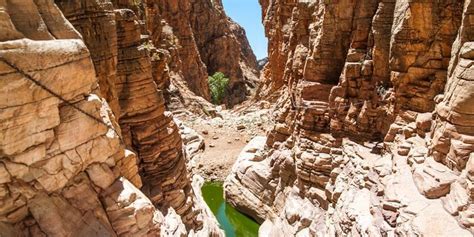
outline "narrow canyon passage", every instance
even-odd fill
[[[230,110],[222,110],[218,109],[217,116],[213,118],[194,115],[190,113],[175,114],[175,118],[181,121],[188,128],[182,129],[182,136],[191,158],[187,165],[193,169],[195,173],[203,177],[205,181],[202,191],[204,199],[208,204],[220,224],[221,228],[225,231],[226,236],[258,236],[258,230],[259,224],[251,218],[241,213],[230,205],[224,200],[223,185],[224,181],[231,173],[232,168],[247,144],[257,138],[264,138],[265,134],[269,132],[273,126],[272,117],[272,109],[255,107],[238,106],[234,109]]]
[[[472,77],[472,35],[470,18],[473,5],[471,1],[299,1],[295,2],[262,0],[263,20],[269,42],[268,63],[263,70],[257,99],[275,104],[274,119],[275,124],[265,141],[244,152],[238,160],[224,184],[225,198],[231,205],[262,223],[259,236],[472,236],[474,142]]]
[[[0,0],[0,237],[90,236],[239,237],[434,236],[474,236],[474,1],[468,0],[177,0]]]

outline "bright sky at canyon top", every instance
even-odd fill
[[[262,12],[261,7],[257,0],[223,0],[223,4],[226,12],[228,16],[241,25],[245,30],[249,41],[252,48],[258,60],[267,57],[267,40],[264,34],[264,28],[261,22],[262,17],[261,16]]]

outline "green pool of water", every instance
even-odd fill
[[[216,217],[222,229],[224,230],[227,237],[257,237],[258,235],[259,224],[252,219],[243,214],[239,212],[234,208],[225,202],[223,195],[223,190],[222,183],[208,182],[203,185],[202,191],[204,199]]]

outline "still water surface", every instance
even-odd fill
[[[223,190],[222,183],[212,182],[208,182],[203,185],[202,191],[204,199],[216,217],[222,229],[224,230],[227,237],[257,237],[258,235],[259,224],[252,219],[246,216],[239,212],[234,208],[230,205],[226,203],[223,197]]]

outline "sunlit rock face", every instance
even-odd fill
[[[2,102],[0,115],[2,120],[1,131],[1,190],[0,232],[9,236],[24,234],[28,236],[64,236],[68,235],[87,236],[114,236],[122,234],[160,233],[162,215],[136,187],[142,185],[136,164],[136,156],[125,149],[120,140],[120,130],[106,101],[98,96],[99,90],[96,76],[89,52],[79,34],[65,18],[52,1],[23,1],[7,2],[3,1],[0,5],[3,27],[0,46],[2,85],[0,91]],[[126,206],[118,204],[123,201],[114,194],[125,194],[130,198]]]
[[[207,83],[208,76],[218,72],[223,72],[230,80],[226,103],[231,106],[243,101],[250,95],[250,90],[256,87],[258,79],[258,73],[256,59],[251,49],[243,28],[226,16],[221,1],[209,0],[183,1],[157,0],[147,0],[145,8],[149,19],[155,21],[151,30],[153,44],[158,48],[162,48],[168,52],[167,57],[172,57],[175,65],[171,70],[173,74],[179,73],[194,94],[209,99],[209,91]],[[174,35],[176,41],[170,44],[170,34]]]
[[[58,4],[64,14],[73,25],[80,33],[90,52],[94,65],[102,96],[106,99],[117,118],[120,114],[116,90],[114,89],[116,81],[117,63],[117,38],[115,20],[112,3],[109,1],[88,1],[80,3],[72,4],[73,1],[69,1],[67,7],[65,1],[55,0],[56,4]]]
[[[220,236],[221,232],[201,199],[194,194],[199,185],[192,186],[186,167],[181,137],[171,115],[165,112],[164,99],[153,79],[150,57],[141,48],[141,28],[133,10],[119,9],[109,1],[55,1],[31,1],[0,1],[1,28],[0,37],[0,74],[1,80],[0,131],[0,233],[12,236]]]
[[[316,1],[261,1],[264,17],[263,21],[269,41],[269,61],[262,73],[263,81],[259,91],[261,98],[275,101],[281,106],[275,113],[276,126],[268,135],[265,147],[260,147],[256,155],[238,160],[224,186],[228,201],[246,213],[263,222],[260,232],[265,236],[330,236],[359,235],[381,236],[386,233],[405,236],[409,235],[472,236],[472,163],[474,148],[471,116],[474,112],[470,84],[470,37],[474,37],[470,27],[471,1]]]
[[[474,176],[474,119],[474,75],[472,67],[474,47],[473,49],[474,33],[471,31],[474,24],[471,20],[474,8],[474,3],[471,1],[466,1],[464,5],[464,10],[461,27],[452,48],[451,60],[449,65],[448,74],[448,78],[444,94],[438,96],[437,101],[438,103],[435,110],[435,121],[432,128],[433,132],[432,139],[431,153],[435,160],[445,165],[451,169],[461,173],[462,178],[451,185],[451,191],[443,200],[445,208],[453,215],[456,216],[462,225],[473,229],[474,223],[472,217],[474,210],[474,206],[473,202],[474,198],[473,186]]]
[[[461,24],[462,12],[462,3],[458,1],[444,1],[430,3],[421,1],[341,1],[333,3],[323,3],[319,1],[301,1],[297,3],[287,3],[276,1],[270,4],[262,0],[262,5],[265,15],[264,22],[269,40],[269,62],[264,73],[265,84],[261,89],[264,96],[284,86],[291,97],[292,106],[305,108],[304,119],[304,126],[312,130],[316,129],[335,132],[365,134],[371,137],[386,134],[388,128],[395,118],[395,114],[401,110],[412,110],[418,112],[432,112],[435,106],[434,97],[442,92],[446,83],[446,75],[451,53],[451,47]],[[429,12],[430,17],[426,17],[416,12]]]

